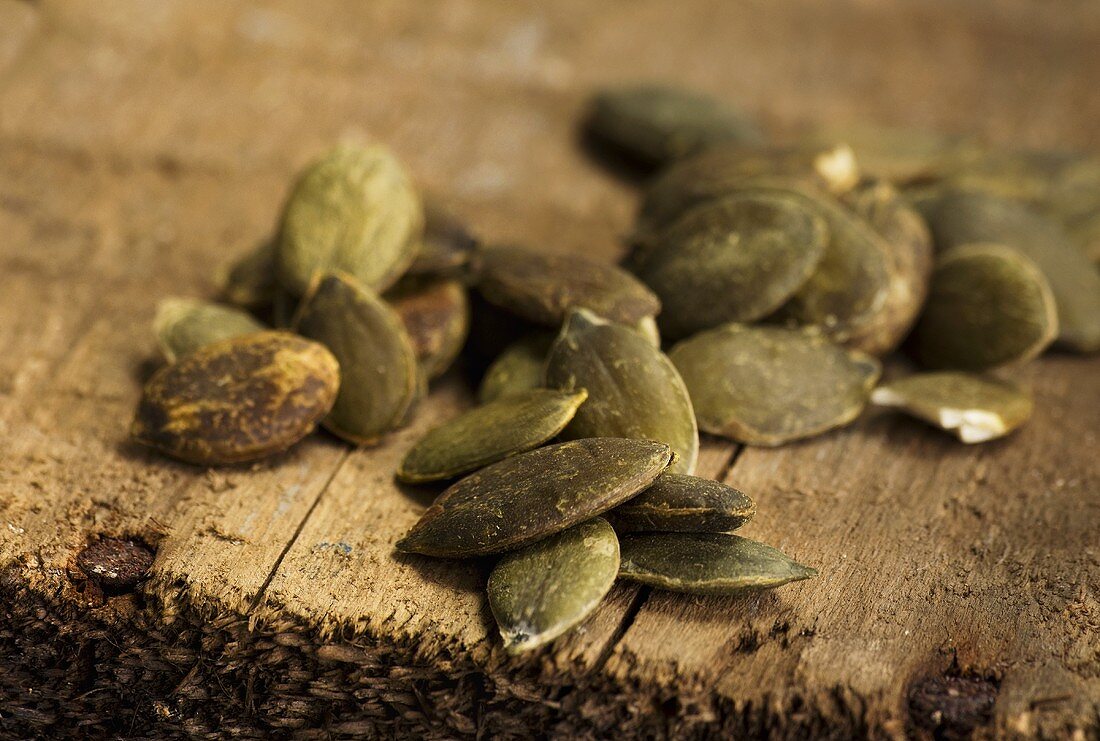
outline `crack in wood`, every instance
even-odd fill
[[[647,586],[640,586],[616,629],[607,641],[593,665],[591,670],[592,674],[598,674],[603,670],[617,646],[632,626],[635,620],[651,593],[651,588]]]

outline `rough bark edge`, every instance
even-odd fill
[[[256,620],[237,612],[212,619],[208,611],[163,605],[148,592],[107,597],[66,574],[32,574],[16,566],[0,577],[0,737],[87,736],[222,738],[257,738],[284,735],[299,738],[367,737],[432,739],[554,737],[742,738],[900,738],[902,722],[883,717],[871,701],[841,686],[808,698],[791,689],[757,703],[740,702],[691,689],[609,677],[604,671],[585,673],[555,664],[551,651],[518,662],[494,647],[477,656],[450,645],[423,646],[414,639],[382,639],[354,633],[322,639],[317,631],[285,617]],[[1016,735],[987,727],[978,736]],[[1056,736],[1059,725],[1037,735]],[[27,576],[43,576],[32,586]]]

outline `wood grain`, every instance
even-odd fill
[[[559,736],[927,736],[929,710],[985,736],[1089,737],[1100,725],[1100,481],[1095,463],[1100,403],[1097,360],[1052,355],[1017,373],[1037,394],[1037,418],[1010,439],[972,448],[895,415],[870,414],[849,429],[777,450],[741,449],[705,439],[698,469],[756,496],[760,515],[746,531],[822,571],[817,580],[746,599],[688,598],[621,583],[582,628],[534,657],[503,657],[482,594],[486,565],[397,556],[391,549],[436,490],[396,486],[391,471],[416,436],[471,402],[461,373],[442,379],[411,425],[375,448],[354,450],[321,433],[278,461],[213,471],[175,464],[126,442],[127,423],[156,354],[149,327],[157,300],[169,294],[211,296],[215,266],[269,236],[293,172],[335,140],[377,138],[394,147],[426,189],[439,193],[489,239],[615,258],[636,206],[631,182],[609,174],[578,141],[576,124],[591,88],[610,80],[652,78],[680,82],[735,100],[784,137],[819,124],[883,123],[969,134],[1004,143],[1098,149],[1100,13],[1094,3],[978,2],[818,3],[504,2],[247,4],[221,1],[0,3],[0,423],[0,734],[262,735]],[[75,553],[100,534],[140,537],[158,550],[151,577],[138,594],[102,596],[74,568]],[[947,685],[971,693],[963,703],[943,690]]]

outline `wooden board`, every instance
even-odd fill
[[[159,297],[213,293],[213,267],[269,235],[293,172],[334,140],[376,138],[391,144],[426,188],[443,196],[487,238],[615,257],[634,208],[634,189],[601,169],[577,144],[576,123],[589,90],[607,80],[646,78],[678,81],[738,101],[782,135],[816,124],[882,123],[971,134],[1006,143],[1100,149],[1095,71],[1100,68],[1100,12],[1093,3],[979,2],[611,2],[276,3],[262,8],[236,2],[0,2],[0,651],[0,735],[126,734],[475,735],[706,735],[718,732],[784,737],[923,734],[933,716],[959,733],[1086,738],[1100,726],[1100,475],[1095,464],[1100,403],[1097,360],[1052,355],[1017,374],[1038,396],[1036,420],[1010,440],[971,449],[892,415],[870,414],[848,430],[777,450],[740,449],[705,439],[699,471],[752,492],[761,514],[746,531],[821,569],[820,579],[749,599],[687,598],[621,584],[582,629],[534,657],[507,659],[495,646],[480,566],[395,556],[391,546],[424,508],[427,496],[393,484],[393,466],[416,435],[469,402],[458,375],[440,382],[412,425],[373,450],[353,450],[319,435],[280,460],[214,472],[174,464],[126,442],[127,423],[155,353],[148,326]],[[103,535],[142,537],[158,550],[150,579],[137,594],[107,597],[88,587],[73,560],[90,539]]]

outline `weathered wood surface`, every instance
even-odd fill
[[[291,729],[306,735],[632,734],[922,735],[922,719],[937,712],[957,729],[999,736],[1088,737],[1100,727],[1100,479],[1095,461],[1100,404],[1097,360],[1050,356],[1018,374],[1038,394],[1037,419],[1010,440],[965,449],[911,421],[873,413],[848,430],[778,450],[745,450],[706,440],[699,469],[756,495],[761,515],[746,531],[821,569],[820,579],[748,599],[689,598],[621,585],[581,630],[533,658],[508,660],[495,648],[479,566],[394,556],[392,545],[423,508],[431,493],[396,488],[390,472],[413,438],[468,402],[460,378],[444,379],[412,425],[376,449],[355,451],[319,435],[279,461],[211,473],[171,463],[126,442],[127,423],[155,349],[148,328],[157,299],[171,293],[210,295],[213,267],[268,235],[294,170],[337,138],[375,137],[391,144],[427,189],[442,194],[488,238],[615,256],[634,207],[632,187],[607,175],[577,146],[575,126],[586,92],[605,80],[652,78],[682,81],[740,102],[782,133],[813,123],[877,122],[976,134],[1001,142],[1099,148],[1100,11],[1092,2],[983,2],[595,3],[278,3],[263,9],[235,2],[0,2],[0,650],[0,734],[252,734]],[[158,546],[152,576],[137,595],[105,597],[87,586],[72,562],[89,537],[137,535]]]

